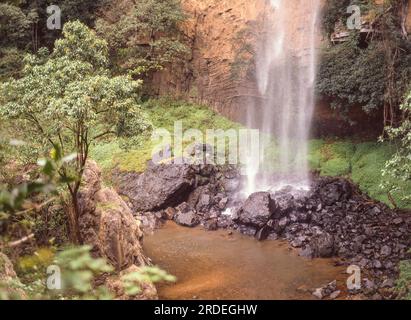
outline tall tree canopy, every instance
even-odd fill
[[[121,69],[132,70],[139,74],[161,69],[169,63],[176,62],[184,59],[188,52],[188,48],[182,42],[182,35],[179,29],[179,25],[185,18],[179,0],[158,0],[138,1],[132,2],[125,0],[113,2],[108,6],[102,18],[98,19],[96,23],[96,29],[99,34],[107,40],[113,57]]]
[[[78,232],[77,223],[78,212],[77,197],[85,164],[87,160],[92,143],[98,139],[111,134],[119,136],[136,136],[151,127],[137,104],[141,82],[132,80],[127,76],[111,77],[106,67],[108,63],[106,42],[98,38],[93,31],[77,21],[65,24],[62,39],[56,42],[54,51],[48,56],[47,49],[41,49],[38,55],[28,55],[25,60],[25,65],[21,79],[8,81],[0,85],[0,117],[14,121],[26,141],[40,142],[46,144],[51,148],[57,146],[65,154],[76,153],[75,161],[59,172],[63,176],[71,175],[76,178],[74,182],[68,181],[67,186],[72,198],[74,210],[70,218],[73,232]],[[76,233],[77,241],[81,240]]]

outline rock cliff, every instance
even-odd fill
[[[249,102],[260,99],[253,73],[253,50],[249,45],[253,46],[267,31],[266,27],[269,26],[272,10],[269,0],[182,0],[183,8],[189,17],[182,27],[188,44],[191,49],[191,56],[184,67],[178,66],[171,66],[154,75],[153,82],[156,94],[187,98],[193,101],[210,105],[214,110],[236,121],[245,122],[245,109],[254,103]],[[314,118],[314,134],[321,134],[325,127],[334,127],[340,128],[336,134],[350,134],[353,128],[348,128],[344,119],[340,119],[330,107],[327,101],[319,101]],[[310,5],[310,1],[293,1],[291,7],[293,19],[286,22],[295,25],[295,31],[286,41],[295,42],[302,31],[298,22],[304,18],[304,5]],[[406,28],[411,32],[411,0],[404,14]],[[368,119],[359,107],[353,119]],[[242,64],[245,69],[239,74],[235,72],[235,68]],[[304,54],[304,48],[296,49],[295,55]],[[319,46],[326,39],[318,35]],[[332,126],[326,124],[332,118]],[[241,51],[247,51],[245,56]],[[344,127],[349,129],[346,133]],[[380,132],[379,127],[376,132]]]

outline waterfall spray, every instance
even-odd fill
[[[256,61],[256,78],[259,91],[264,100],[260,105],[260,115],[257,122],[251,114],[247,115],[251,126],[255,126],[263,132],[272,134],[275,138],[279,154],[277,166],[285,179],[276,182],[276,185],[293,184],[289,177],[298,177],[298,186],[309,186],[309,171],[307,162],[308,146],[308,140],[315,100],[314,93],[317,59],[316,54],[317,34],[317,24],[321,7],[321,0],[270,0],[270,11],[273,11],[273,17],[265,21],[263,40],[258,45]],[[264,164],[251,161],[247,169],[248,179],[247,194],[272,185],[263,173],[256,174]],[[264,159],[270,161],[274,159]]]

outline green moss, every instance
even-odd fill
[[[399,294],[400,294],[400,298],[404,300],[411,300],[411,291],[410,287],[411,279],[411,260],[406,260],[408,261],[402,261],[400,264],[400,275],[396,285],[396,288]]]
[[[343,141],[338,141],[336,142],[328,143],[324,143],[321,147],[317,153],[319,155],[320,167],[320,171],[321,175],[328,176],[345,176],[351,174],[351,159],[355,151],[355,147],[352,143]]]
[[[354,182],[358,184],[361,190],[365,192],[371,197],[375,199],[386,203],[391,204],[385,191],[380,187],[382,176],[381,172],[386,162],[392,156],[393,150],[391,146],[386,144],[372,143],[362,143],[357,145],[355,154],[353,155],[352,162],[353,163],[352,170],[352,178]]]
[[[345,176],[349,174],[350,172],[350,164],[351,163],[347,162],[347,159],[341,158],[335,158],[337,159],[332,159],[324,163],[321,167],[321,175],[326,176]]]
[[[313,139],[315,140],[310,140],[309,144],[308,163],[311,169],[314,170],[320,170],[321,168],[321,162],[322,156],[321,151],[326,141],[318,139]]]
[[[163,98],[158,100],[150,100],[143,104],[142,108],[146,111],[155,128],[163,128],[173,133],[175,121],[181,120],[183,125],[183,131],[190,129],[198,129],[204,133],[209,129],[220,129],[224,130],[241,128],[241,126],[214,112],[207,107],[182,101],[176,101]],[[152,157],[152,153],[155,143],[149,138],[143,142],[140,147],[125,150],[121,148],[118,141],[114,140],[103,142],[94,146],[91,151],[91,156],[102,168],[106,180],[109,180],[110,173],[113,168],[117,167],[122,171],[130,171],[143,172],[146,168],[147,163]],[[190,143],[184,143],[183,147],[187,146]]]

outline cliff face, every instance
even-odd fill
[[[250,44],[255,44],[256,39],[263,37],[266,29],[270,24],[272,6],[268,0],[182,0],[182,5],[188,16],[187,20],[182,27],[185,35],[185,41],[191,49],[191,56],[184,66],[171,66],[164,70],[155,74],[152,82],[156,93],[160,95],[171,95],[210,105],[213,109],[235,121],[245,122],[245,109],[255,104],[259,97],[253,73],[254,62],[252,58],[255,52],[245,52],[250,64],[244,66],[249,72],[243,70],[238,74],[234,74],[235,66],[243,62],[244,54],[239,56],[239,52]],[[328,107],[328,101],[319,101],[314,116],[314,126],[322,126],[331,129],[325,122],[333,123],[332,127],[339,122],[338,134],[341,134],[346,123]],[[299,26],[299,22],[304,19],[304,5],[310,5],[310,1],[292,1],[290,8],[293,18],[286,22],[295,25],[295,32],[290,35],[286,41],[298,43],[298,38],[304,31]],[[406,11],[406,18],[405,25],[411,34],[411,0],[409,0],[409,5]],[[355,119],[367,119],[359,107]],[[304,55],[304,47],[299,52],[297,47],[294,55]],[[324,39],[318,34],[319,47]],[[314,128],[314,132],[323,132],[321,128]]]
[[[269,3],[264,0],[256,0],[252,1],[242,0],[183,0],[182,4],[189,18],[184,24],[183,28],[187,42],[191,48],[192,53],[190,61],[183,67],[179,66],[173,66],[155,75],[154,80],[158,94],[170,94],[185,97],[197,102],[208,104],[225,115],[235,120],[239,120],[237,109],[241,103],[242,97],[255,90],[255,83],[246,77],[233,77],[232,67],[238,48],[237,35],[247,28],[255,29],[255,21],[269,10]],[[243,39],[240,41],[253,41],[253,39]]]

